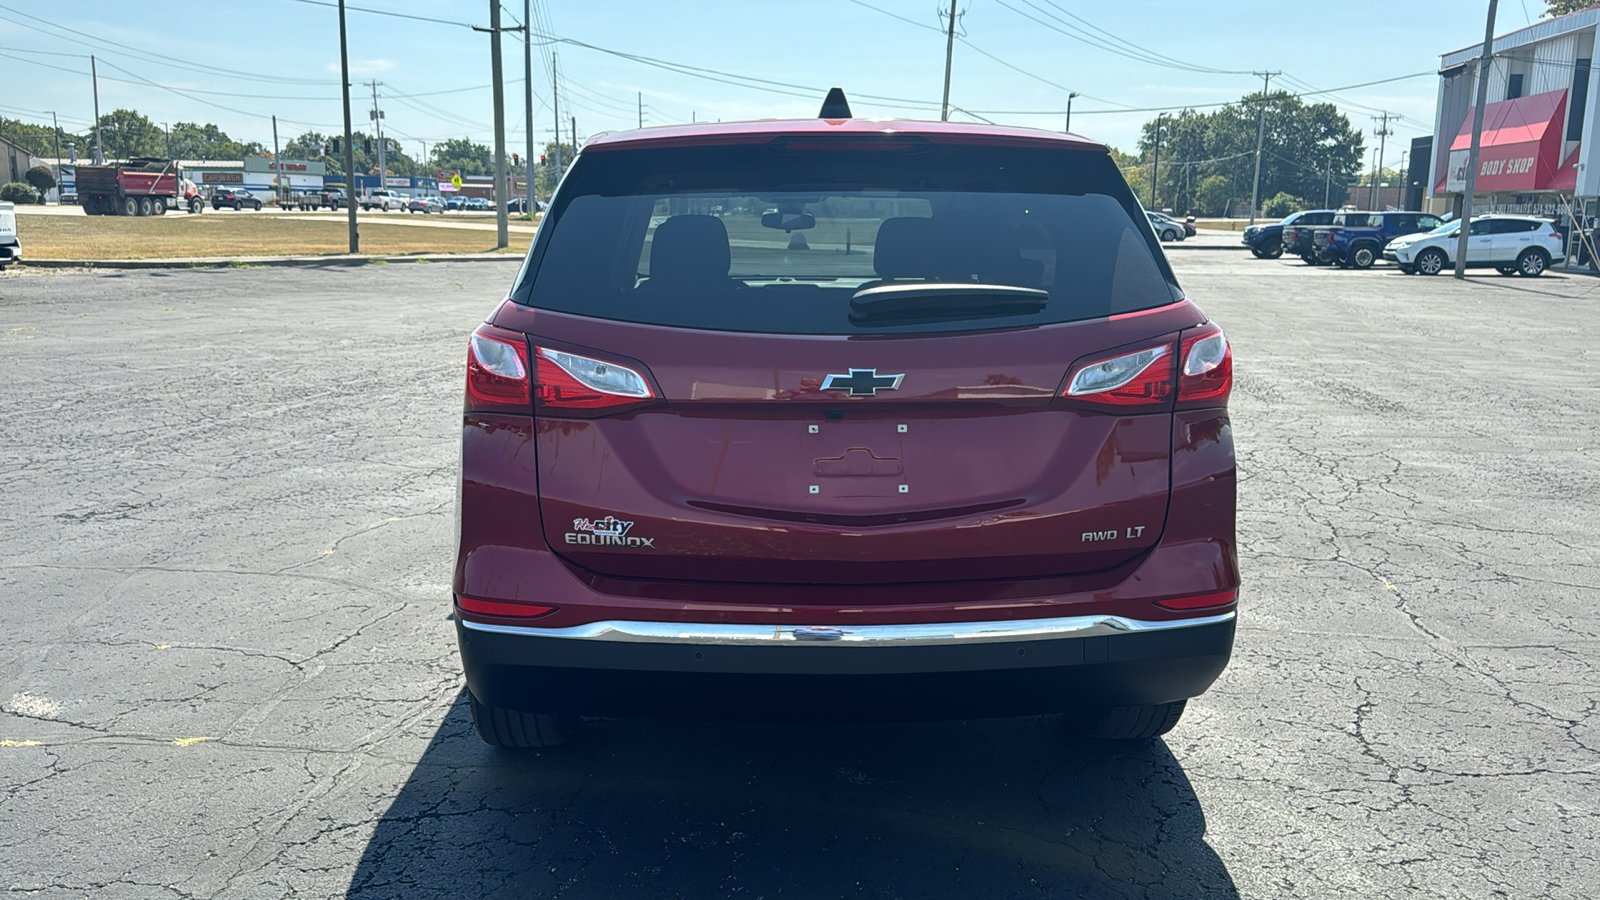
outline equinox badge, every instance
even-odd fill
[[[857,369],[851,368],[848,375],[834,374],[827,375],[821,387],[822,391],[839,390],[847,390],[850,396],[874,396],[878,390],[897,390],[900,386],[905,374],[878,376],[876,369]]]

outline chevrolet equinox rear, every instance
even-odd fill
[[[1235,463],[1227,407],[1233,365],[1226,337],[1181,291],[1145,217],[1104,146],[1074,136],[999,126],[851,119],[835,94],[821,119],[643,129],[591,140],[563,180],[509,296],[469,338],[454,596],[458,639],[477,730],[489,744],[530,748],[562,742],[579,715],[865,719],[955,718],[1064,712],[1100,738],[1148,738],[1165,732],[1222,671],[1231,653],[1239,579],[1235,549]]]

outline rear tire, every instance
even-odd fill
[[[167,207],[164,199],[154,201],[153,208],[153,213],[157,216],[164,216],[167,212]]]
[[[1447,259],[1444,253],[1438,249],[1430,248],[1421,252],[1415,259],[1416,271],[1424,275],[1437,275],[1446,267]]]
[[[1525,277],[1537,277],[1543,274],[1549,263],[1549,258],[1543,249],[1531,248],[1519,254],[1516,265],[1518,274]]]
[[[1084,719],[1084,734],[1090,737],[1106,740],[1148,740],[1167,733],[1178,723],[1186,707],[1187,700],[1143,706],[1120,707],[1101,711]]]
[[[552,747],[563,743],[575,732],[576,716],[530,713],[493,707],[483,703],[469,693],[470,710],[475,728],[483,741],[493,746],[521,749]]]
[[[1398,267],[1400,272],[1405,275],[1414,275],[1416,272],[1415,267],[1409,264],[1400,264]]]
[[[147,217],[154,214],[154,203],[150,197],[141,197],[138,202],[138,215],[142,217]]]
[[[124,197],[120,202],[119,210],[121,215],[130,217],[139,215],[139,203],[137,198],[133,197]]]
[[[1301,254],[1301,259],[1304,264],[1314,266],[1322,264],[1314,255],[1308,254]]]
[[[1496,269],[1499,274],[1506,276],[1516,275],[1518,270],[1516,266],[1497,266]]]
[[[1350,266],[1357,269],[1368,269],[1374,264],[1376,257],[1375,252],[1372,247],[1365,245],[1359,245],[1350,252],[1348,259]]]

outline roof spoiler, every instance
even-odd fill
[[[818,118],[825,119],[849,119],[853,118],[851,110],[842,88],[836,86],[830,89],[819,112]]]

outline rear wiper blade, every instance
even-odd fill
[[[888,320],[929,320],[959,318],[982,318],[1029,315],[1043,311],[1051,298],[1046,290],[1018,286],[963,283],[911,283],[881,285],[863,289],[852,295],[850,320],[856,324]]]

